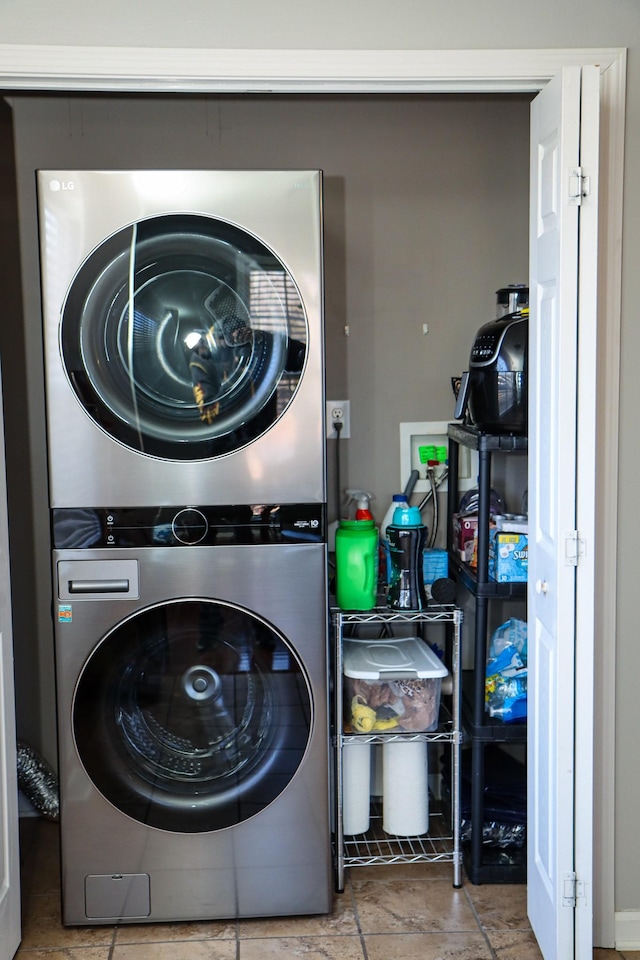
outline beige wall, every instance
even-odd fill
[[[640,193],[636,185],[637,158],[640,154],[640,6],[636,0],[611,0],[606,5],[596,0],[540,0],[534,5],[528,0],[462,0],[447,6],[436,0],[401,0],[393,6],[378,0],[329,0],[321,5],[297,0],[279,0],[276,6],[246,0],[240,16],[238,5],[230,0],[186,0],[178,7],[163,0],[140,0],[134,5],[117,0],[97,11],[96,6],[53,5],[40,0],[4,0],[2,43],[40,43],[210,47],[215,68],[215,48],[268,48],[459,49],[628,47],[628,62],[624,244],[623,249],[620,473],[619,567],[617,598],[616,785],[616,907],[620,910],[640,910],[639,868],[640,846],[636,812],[640,798],[640,760],[635,746],[637,738],[637,678],[640,674],[640,652],[635,601],[637,570],[634,524],[627,519],[635,514],[640,457],[636,420],[640,402],[640,379],[637,374],[640,336],[636,305],[640,300]],[[356,385],[350,365],[347,372],[351,391]],[[399,406],[394,406],[394,416],[399,416]]]

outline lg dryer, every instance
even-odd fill
[[[306,502],[324,502],[322,215],[322,177],[319,171],[226,171],[222,170],[54,171],[37,173],[44,327],[51,507],[67,507]]]

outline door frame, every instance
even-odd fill
[[[601,142],[599,247],[597,421],[600,470],[595,519],[597,536],[596,580],[601,586],[596,605],[595,713],[599,720],[594,733],[594,783],[598,785],[594,810],[594,943],[604,947],[614,946],[614,817],[616,574],[617,548],[617,468],[621,293],[626,49],[369,50],[179,49],[0,44],[0,91],[211,93],[491,93],[538,92],[563,66],[599,64],[601,72]]]

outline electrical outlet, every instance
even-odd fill
[[[340,439],[346,439],[350,438],[350,403],[347,399],[337,401],[326,401],[326,434],[328,439],[336,439],[338,434],[333,425],[341,422]]]

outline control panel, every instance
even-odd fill
[[[308,542],[324,542],[326,538],[326,509],[324,504],[256,504],[252,505],[206,506],[199,505],[123,508],[76,508],[54,509],[51,514],[54,549],[77,549],[103,547],[182,546]]]

